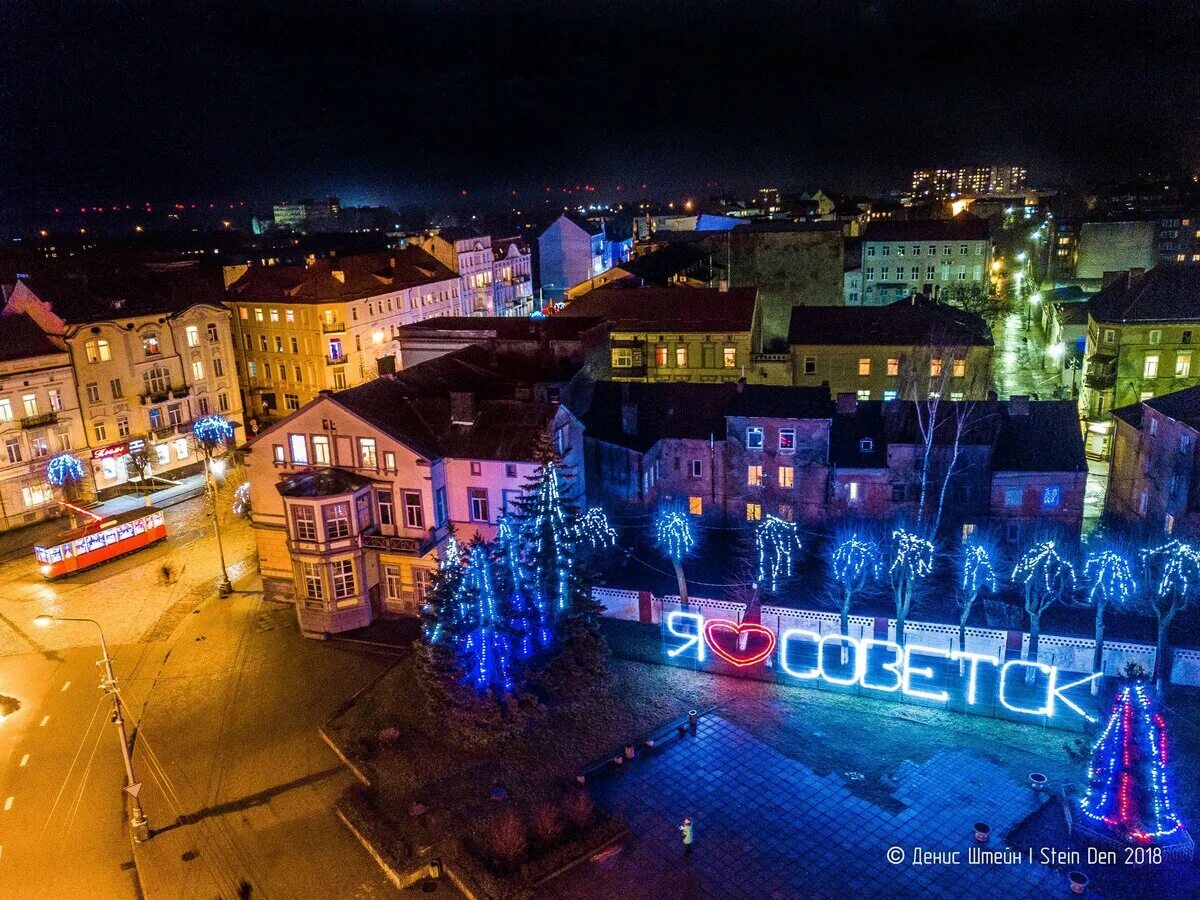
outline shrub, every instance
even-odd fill
[[[511,809],[491,820],[489,824],[488,833],[488,845],[496,860],[502,867],[510,869],[520,862],[527,850],[527,842],[525,826],[515,812]]]
[[[390,745],[396,743],[400,736],[400,732],[398,728],[394,726],[386,726],[379,731],[378,738],[381,744]]]
[[[554,803],[544,801],[534,804],[531,811],[531,829],[536,840],[543,846],[551,846],[561,837],[563,828],[558,807]]]
[[[585,828],[592,820],[595,810],[594,802],[584,789],[569,791],[564,798],[562,806],[564,819],[572,826],[578,829]]]
[[[1145,668],[1135,661],[1130,661],[1121,669],[1121,678],[1128,680],[1147,680],[1148,674]]]

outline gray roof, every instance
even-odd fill
[[[1096,321],[1110,323],[1145,322],[1200,322],[1200,266],[1189,264],[1163,263],[1146,272],[1135,275],[1126,273],[1092,297],[1089,303],[1089,312]]]

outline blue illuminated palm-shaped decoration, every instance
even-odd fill
[[[233,442],[235,431],[233,424],[219,415],[208,415],[200,418],[193,423],[192,430],[195,440],[204,447],[210,450],[220,446],[224,446]]]
[[[801,548],[796,524],[769,514],[757,527],[755,533],[755,540],[758,559],[758,568],[756,581],[760,586],[764,581],[769,583],[769,590],[776,591],[779,577],[790,578],[793,572],[793,561],[794,553]]]
[[[590,550],[605,550],[615,547],[617,538],[617,532],[611,525],[604,510],[599,507],[592,507],[581,516],[578,525],[579,536],[588,543]]]
[[[80,460],[70,453],[63,453],[53,457],[48,461],[46,469],[46,476],[51,485],[58,487],[83,481],[86,477],[86,471]]]
[[[997,577],[988,548],[980,544],[972,543],[964,547],[962,566],[962,586],[965,593],[973,597],[986,590],[994,594],[997,589]]]
[[[1126,557],[1114,551],[1103,551],[1089,555],[1084,567],[1084,581],[1089,584],[1088,601],[1097,605],[1106,605],[1112,603],[1122,606],[1128,603],[1135,595],[1137,588],[1130,563]]]
[[[691,522],[687,516],[678,510],[664,510],[659,512],[656,522],[656,542],[665,555],[677,563],[690,554],[694,548],[696,541]]]

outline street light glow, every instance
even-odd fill
[[[54,621],[53,617],[43,614],[34,618],[33,623],[37,626],[43,628],[49,627]]]

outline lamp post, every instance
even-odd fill
[[[218,589],[220,597],[228,597],[232,592],[232,587],[227,570],[219,521],[220,519],[217,499],[216,468],[225,466],[223,460],[213,460],[213,452],[220,447],[226,447],[233,442],[234,426],[225,419],[216,415],[207,415],[195,421],[192,429],[194,438],[204,457],[206,489],[211,501],[213,520],[221,573],[221,579]]]
[[[122,791],[131,797],[133,807],[129,822],[135,841],[140,843],[149,839],[148,823],[141,806],[139,796],[142,785],[135,778],[117,681],[103,631],[99,622],[94,619],[40,615],[33,620],[39,627],[47,627],[54,622],[80,622],[93,624],[98,630],[103,659],[96,664],[104,666],[104,677],[100,685],[101,690],[112,697],[113,709],[113,722],[117,726],[126,777],[126,784]]]

